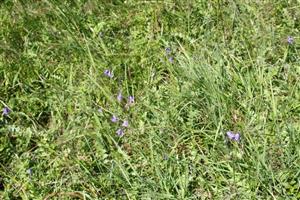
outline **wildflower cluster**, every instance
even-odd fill
[[[165,49],[166,55],[170,63],[173,63],[174,61],[174,59],[172,55],[171,56],[172,52],[172,51],[170,47],[168,47]]]
[[[125,134],[125,130],[129,127],[129,123],[128,119],[120,119],[117,115],[113,114],[110,119],[112,123],[117,124],[118,124],[119,128],[117,129],[116,134],[120,137],[121,137]],[[135,101],[134,96],[129,96],[125,105],[125,109],[126,107],[127,109],[135,103]],[[122,92],[120,89],[116,97],[117,102],[120,104],[122,103],[124,98],[123,97]],[[104,71],[104,75],[109,78],[113,78],[113,72],[107,69],[107,70]],[[98,110],[99,113],[102,113],[103,111],[100,107]]]

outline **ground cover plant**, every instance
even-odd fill
[[[76,1],[32,0],[5,0],[0,2],[0,105],[2,110],[0,120],[0,199],[225,199],[300,199],[300,52],[300,4],[298,0],[280,1],[241,1],[222,0],[216,1],[192,0],[141,1],[137,0],[105,0],[101,1],[85,0]]]

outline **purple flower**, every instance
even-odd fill
[[[119,137],[122,137],[124,134],[124,130],[120,128],[120,130],[119,128],[116,132]]]
[[[237,133],[236,134],[230,131],[227,132],[227,136],[230,140],[239,141],[240,139],[240,135],[241,134]]]
[[[121,92],[119,92],[117,98],[117,99],[120,103],[122,100],[122,96]]]
[[[113,77],[113,73],[109,70],[107,68],[104,72],[104,76],[105,75],[111,78]]]
[[[8,107],[5,107],[4,106],[3,111],[2,115],[7,116],[11,111]]]
[[[172,48],[168,47],[165,49],[166,53],[166,54],[170,54],[171,53],[171,49]]]
[[[294,38],[292,36],[288,36],[287,41],[289,45],[290,43],[290,45],[294,43]]]
[[[129,96],[128,100],[128,104],[133,104],[135,102],[134,97],[135,96]]]
[[[173,57],[169,57],[169,59],[168,59],[170,63],[173,63],[174,62],[174,58]]]
[[[111,119],[112,122],[115,123],[119,120],[118,119],[114,114]]]
[[[128,127],[129,125],[128,120],[124,120],[122,126],[124,127]]]

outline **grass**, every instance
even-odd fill
[[[202,1],[198,0],[138,1],[51,1],[17,1],[3,1],[0,5],[0,52],[0,105],[9,108],[11,112],[0,117],[0,199],[223,199],[300,199],[300,193],[300,104],[299,19],[299,1]],[[129,126],[121,138],[116,133],[124,120],[129,120]],[[240,141],[230,141],[226,136],[227,130],[240,133]],[[105,76],[103,72],[108,69],[114,73],[112,78]],[[120,118],[117,123],[110,122],[113,114]],[[135,102],[129,105],[126,99],[134,95]],[[120,103],[116,100],[120,90],[124,98]],[[287,41],[288,35],[295,39],[290,45]]]

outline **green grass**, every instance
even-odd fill
[[[6,1],[0,2],[0,108],[9,107],[11,111],[8,116],[1,115],[0,124],[0,199],[224,199],[300,199],[300,51],[300,5],[298,1],[232,1],[176,0],[158,1],[118,0],[56,1],[52,0],[36,1]],[[226,135],[227,131],[240,132],[241,138],[240,142],[229,141]],[[123,137],[118,137],[116,132],[124,119],[130,120]],[[105,77],[103,73],[106,68],[114,72],[114,78]],[[135,97],[135,103],[130,106],[126,105],[127,98],[131,95]],[[120,104],[116,98],[120,90],[125,98]],[[111,123],[113,113],[120,119],[120,123]],[[287,44],[288,35],[294,38],[293,44]],[[165,51],[168,46],[172,52]],[[103,113],[97,111],[102,107]]]

